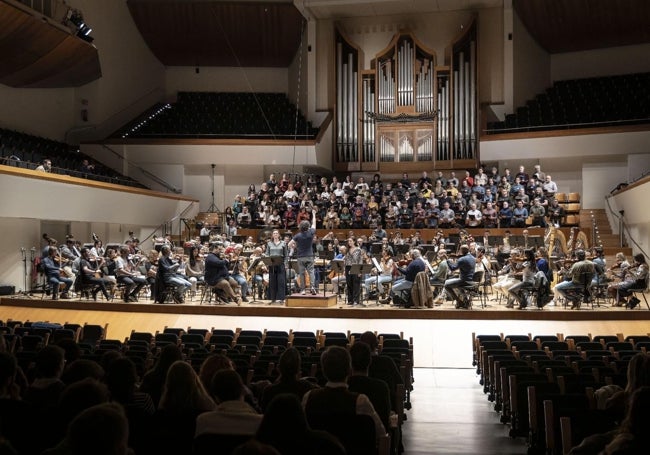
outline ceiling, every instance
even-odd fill
[[[94,46],[72,34],[66,29],[58,25],[51,25],[50,21],[33,15],[31,10],[0,1],[0,83],[14,88],[47,88],[78,87],[100,78],[102,74],[98,52]]]
[[[148,46],[160,61],[167,66],[228,66],[261,67],[288,67],[300,46],[303,18],[291,1],[207,1],[185,0],[128,0],[127,4],[135,23]]]
[[[528,30],[541,46],[551,54],[644,43],[650,42],[650,2],[646,0],[513,0],[514,9]]]
[[[347,18],[432,13],[459,10],[476,11],[483,8],[503,8],[504,0],[243,0],[236,1],[217,0],[127,0],[128,7],[141,34],[158,59],[166,66],[205,66],[288,67],[299,48],[305,18],[335,20]],[[514,9],[537,42],[550,53],[557,53],[650,42],[650,0],[512,0]]]

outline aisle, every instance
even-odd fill
[[[473,369],[415,368],[414,373],[414,391],[411,395],[412,409],[407,412],[408,419],[404,426],[404,437],[405,455],[458,454],[479,454],[484,455],[525,454],[527,449],[525,441],[521,438],[515,440],[508,438],[508,426],[499,423],[499,416],[493,409],[493,403],[489,403],[478,383],[478,378]]]

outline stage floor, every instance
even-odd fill
[[[643,309],[629,310],[610,306],[591,309],[572,310],[548,305],[543,309],[510,310],[494,301],[489,301],[486,308],[476,307],[471,310],[454,309],[450,301],[432,309],[405,309],[374,305],[349,307],[342,300],[333,308],[294,308],[263,302],[222,305],[202,304],[197,301],[180,304],[154,304],[149,301],[132,303],[79,300],[42,300],[38,297],[10,296],[0,298],[0,320],[67,322],[109,325],[107,338],[124,340],[134,330],[154,333],[168,327],[231,328],[280,330],[339,331],[362,332],[368,330],[386,333],[403,333],[405,338],[414,338],[414,367],[465,368],[472,363],[471,334],[578,334],[607,335],[612,334],[637,335],[650,333],[650,313],[643,304]]]
[[[183,304],[168,303],[164,304],[157,304],[147,299],[142,299],[137,303],[126,303],[118,299],[108,302],[99,296],[98,301],[77,298],[56,301],[36,295],[32,296],[17,295],[0,298],[0,304],[38,308],[80,309],[102,311],[135,312],[174,314],[190,314],[244,316],[362,319],[413,319],[510,320],[541,320],[570,321],[593,320],[650,320],[650,312],[643,301],[633,310],[612,306],[608,300],[592,304],[583,303],[578,311],[559,304],[550,303],[543,308],[529,307],[523,310],[506,308],[504,301],[498,301],[492,294],[488,296],[483,306],[476,298],[473,307],[469,310],[455,308],[451,301],[429,308],[402,308],[373,300],[364,302],[360,305],[347,305],[344,297],[329,293],[321,294],[315,296],[294,294],[287,299],[297,303],[289,305],[285,303],[272,303],[268,300],[250,300],[239,306],[233,303],[225,304],[201,302],[199,296],[189,299]],[[337,302],[332,305],[317,305],[319,301]]]

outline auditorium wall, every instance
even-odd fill
[[[10,129],[63,142],[67,130],[73,122],[75,98],[74,89],[23,89],[13,88],[0,84],[0,128]]]
[[[88,0],[74,0],[71,5],[83,11],[85,21],[93,30],[92,35],[95,39],[93,43],[99,50],[102,73],[101,78],[77,89],[75,93],[75,104],[74,127],[85,127],[91,125],[101,125],[108,122],[112,125],[120,125],[131,119],[133,115],[129,108],[134,105],[138,105],[137,111],[141,112],[152,104],[147,95],[152,92],[163,94],[164,82],[164,67],[152,53],[142,38],[132,18],[125,1],[103,2]],[[87,108],[89,121],[84,123],[79,112]],[[98,133],[106,134],[102,128]]]
[[[650,60],[648,56],[650,52],[650,44],[640,44],[628,46],[615,47],[577,52],[570,52],[551,55],[550,74],[552,81],[623,74],[650,72]]]
[[[526,101],[535,97],[536,94],[543,92],[550,84],[550,56],[534,39],[528,32],[524,25],[519,18],[517,14],[513,14],[512,34],[513,44],[513,111],[518,107],[525,105]]]
[[[409,14],[399,15],[345,18],[335,22],[324,20],[318,21],[318,29],[316,33],[318,49],[317,64],[319,90],[317,106],[323,109],[323,87],[327,87],[328,108],[332,108],[335,103],[334,73],[335,69],[334,38],[334,30],[337,26],[345,33],[349,40],[363,51],[363,69],[371,69],[371,60],[389,45],[394,35],[402,31],[409,31],[424,45],[436,53],[437,65],[449,64],[450,53],[448,47],[462,35],[464,28],[470,25],[474,17],[477,16],[479,35],[479,47],[480,102],[503,99],[503,8],[485,8],[476,13],[469,11],[448,11],[415,15]]]
[[[165,72],[165,90],[167,100],[175,101],[176,93],[180,91],[198,91],[207,92],[211,91],[232,92],[262,92],[285,93],[289,92],[288,82],[289,72],[287,68],[218,67],[166,67]]]
[[[622,210],[625,228],[625,236],[628,246],[632,247],[634,253],[644,253],[647,259],[650,253],[650,211],[646,210],[647,202],[650,198],[650,176],[646,176],[625,190],[618,193],[612,196],[608,197],[608,215],[610,218],[610,223],[613,227],[616,234],[619,232],[618,228],[619,222],[617,218]]]

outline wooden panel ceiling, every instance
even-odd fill
[[[291,2],[179,1],[128,0],[127,4],[137,27],[145,41],[156,56],[165,66],[209,66],[288,67],[297,52],[300,43],[303,18]]]
[[[551,53],[558,53],[636,44],[650,42],[650,1],[644,0],[513,0],[513,7],[530,33],[544,49]]]
[[[75,87],[83,85],[101,77],[101,69],[97,49],[92,45],[72,35],[4,2],[0,2],[0,83],[16,88],[48,88]]]

